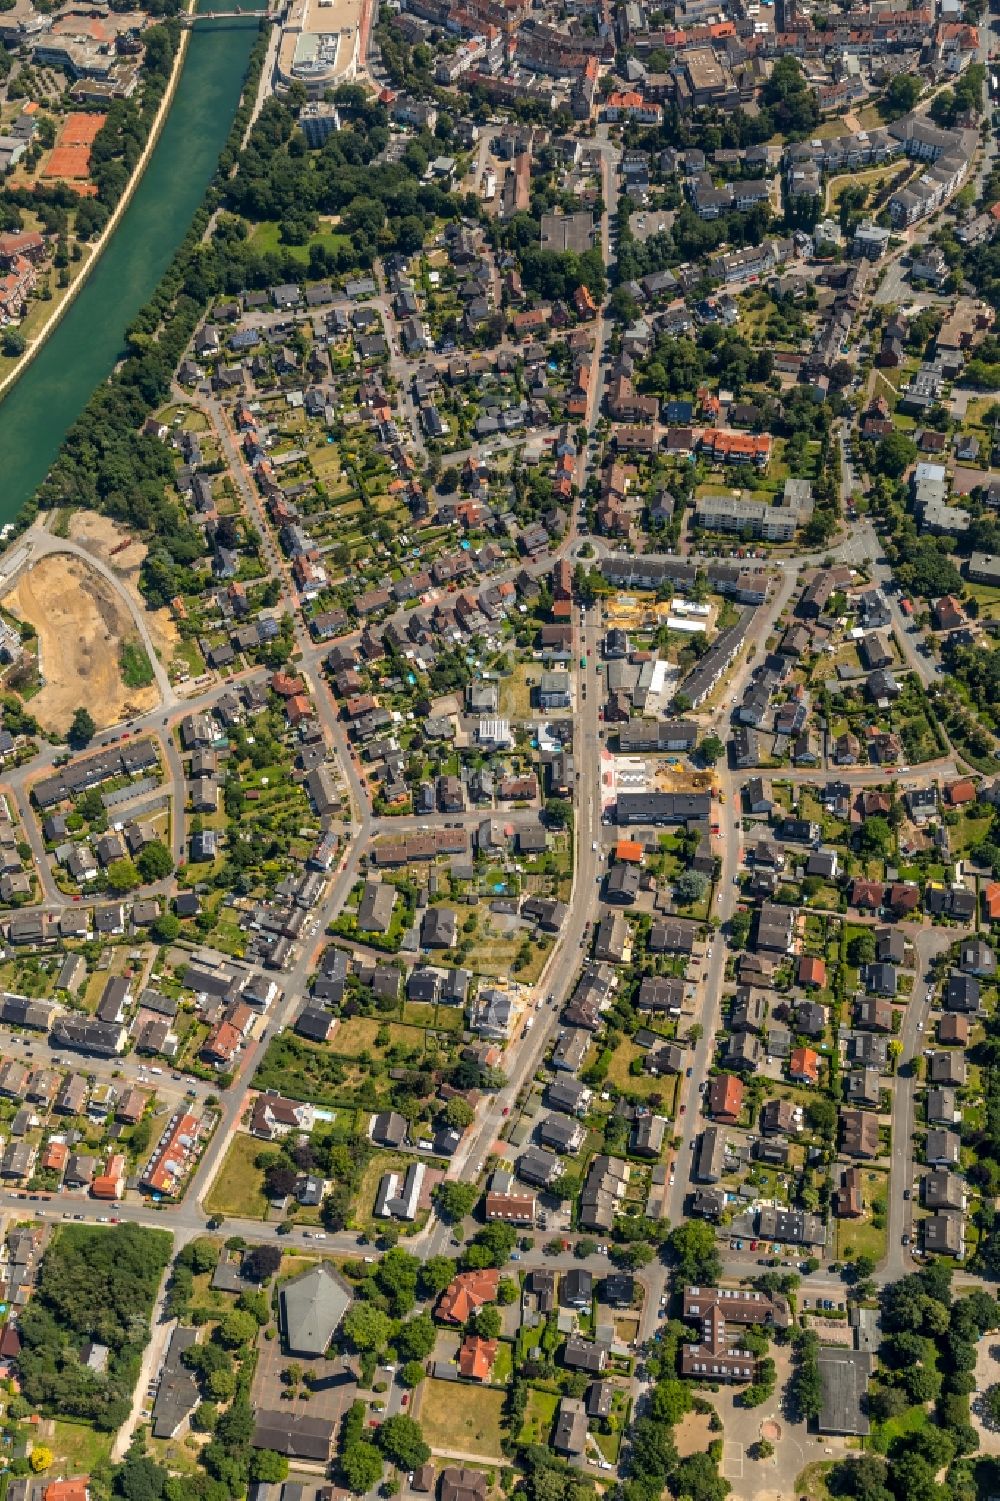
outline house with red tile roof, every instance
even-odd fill
[[[462,1325],[481,1307],[496,1300],[499,1277],[498,1269],[487,1268],[458,1274],[441,1295],[436,1311],[438,1317],[445,1322]]]
[[[477,1335],[471,1335],[466,1337],[460,1349],[458,1357],[459,1372],[465,1379],[488,1382],[491,1376],[498,1349],[498,1340],[485,1340]]]
[[[43,1501],[89,1501],[89,1476],[55,1481],[48,1484],[43,1493]]]
[[[90,1186],[91,1195],[97,1199],[116,1200],[123,1196],[125,1186],[126,1160],[124,1154],[116,1153],[109,1156],[103,1173],[94,1177]]]
[[[975,785],[969,778],[964,778],[947,785],[944,790],[945,800],[950,807],[959,807],[974,801],[976,797],[976,790]]]
[[[715,1120],[727,1125],[734,1126],[738,1124],[744,1098],[744,1085],[742,1080],[731,1074],[720,1074],[712,1079],[708,1093],[708,1113]]]
[[[911,882],[894,882],[889,886],[886,896],[887,905],[897,914],[914,911],[919,907],[920,895],[918,886]]]
[[[789,1062],[789,1077],[796,1082],[812,1085],[818,1084],[819,1078],[819,1056],[814,1050],[804,1047],[799,1047],[792,1050]]]
[[[850,901],[852,905],[859,908],[878,909],[883,905],[885,890],[883,883],[855,877],[851,887]]]
[[[65,1168],[69,1153],[68,1145],[64,1141],[50,1140],[42,1157],[40,1165],[43,1170],[61,1173]]]
[[[826,983],[826,967],[824,959],[803,955],[799,961],[798,972],[798,980],[800,984],[822,988]]]
[[[982,903],[984,916],[991,921],[1000,921],[1000,882],[994,881],[985,885],[982,890]]]

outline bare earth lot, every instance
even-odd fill
[[[39,635],[39,666],[44,685],[31,702],[31,711],[45,729],[66,732],[77,707],[86,706],[100,729],[127,717],[154,708],[160,698],[154,685],[130,690],[119,672],[121,645],[136,636],[132,618],[111,586],[76,557],[55,555],[44,558],[22,576],[2,602],[13,614],[32,623]]]
[[[158,655],[164,666],[169,667],[179,639],[176,627],[169,610],[148,611],[138,587],[139,571],[147,552],[146,544],[133,539],[128,547],[119,552],[113,552],[129,535],[112,520],[95,512],[77,511],[72,517],[69,529],[70,538],[92,552],[102,561],[112,567],[135,602],[144,612],[147,625]]]

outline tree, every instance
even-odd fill
[[[447,1102],[443,1113],[447,1125],[461,1131],[468,1127],[475,1118],[474,1108],[461,1096],[455,1096]]]
[[[807,1107],[807,1114],[809,1122],[814,1131],[821,1135],[831,1136],[836,1126],[838,1112],[834,1102],[822,1096],[817,1096],[809,1100]]]
[[[445,1256],[433,1256],[422,1264],[419,1275],[419,1283],[421,1295],[426,1298],[433,1298],[444,1290],[455,1277],[457,1270],[457,1264],[452,1258]]]
[[[179,934],[181,929],[180,919],[173,913],[168,911],[163,913],[152,922],[150,929],[152,936],[160,943],[169,943],[175,941]]]
[[[701,760],[708,765],[713,766],[725,755],[725,746],[723,742],[718,736],[713,734],[704,738],[698,747],[698,754]]]
[[[236,1376],[231,1367],[221,1367],[208,1373],[205,1379],[205,1390],[213,1402],[222,1403],[232,1400],[236,1389]]]
[[[148,884],[165,878],[173,872],[173,858],[166,846],[160,840],[153,840],[142,849],[137,858],[136,864],[143,881]]]
[[[285,1455],[269,1449],[254,1449],[251,1453],[249,1464],[249,1479],[255,1482],[280,1483],[287,1479],[289,1467],[288,1460]]]
[[[243,1278],[259,1283],[269,1280],[278,1270],[281,1264],[282,1254],[279,1248],[269,1244],[263,1243],[255,1246],[244,1255],[241,1266]]]
[[[499,1337],[502,1327],[502,1319],[498,1308],[493,1304],[487,1304],[479,1309],[475,1318],[476,1331],[481,1338],[488,1340],[494,1340]]]
[[[479,1190],[476,1185],[455,1180],[440,1183],[435,1192],[435,1202],[438,1212],[447,1223],[458,1223],[471,1213],[479,1198]]]
[[[30,1464],[32,1471],[36,1474],[40,1474],[49,1468],[53,1462],[54,1455],[50,1449],[43,1445],[34,1445],[30,1457]]]
[[[394,1341],[397,1351],[404,1360],[422,1360],[430,1354],[434,1346],[436,1334],[433,1322],[429,1314],[424,1313],[403,1324],[397,1331]]]
[[[477,1267],[504,1267],[517,1243],[517,1231],[510,1225],[495,1220],[478,1232],[472,1244],[467,1250],[463,1259],[467,1265]]]
[[[858,968],[876,961],[876,945],[874,936],[870,929],[866,928],[852,936],[847,945],[847,956],[850,963]]]
[[[880,856],[885,859],[893,850],[893,837],[892,830],[886,818],[880,815],[875,815],[864,820],[859,829],[857,837],[859,850],[863,853]]]
[[[132,1443],[125,1460],[114,1476],[114,1489],[126,1501],[160,1501],[170,1473],[152,1458],[142,1453],[138,1444]],[[33,1469],[35,1456],[33,1452],[31,1459]]]
[[[0,345],[0,350],[6,358],[16,358],[23,354],[27,347],[27,340],[19,331],[13,328],[9,328],[4,331]]]
[[[712,1227],[703,1221],[690,1221],[677,1226],[670,1232],[668,1243],[684,1281],[705,1285],[713,1285],[721,1273],[721,1261]]]
[[[686,1501],[724,1501],[731,1488],[729,1482],[719,1475],[716,1463],[710,1454],[703,1452],[689,1455],[678,1463],[670,1480],[670,1488],[673,1495]]]
[[[388,1301],[390,1314],[395,1318],[402,1318],[416,1303],[417,1275],[421,1265],[415,1256],[399,1248],[393,1248],[383,1256],[375,1272],[375,1279],[380,1290]]]
[[[416,1469],[430,1458],[430,1450],[424,1440],[419,1424],[406,1414],[397,1414],[388,1418],[377,1431],[377,1443],[384,1456],[399,1468],[407,1471]]]
[[[74,713],[67,738],[72,746],[77,747],[85,746],[93,737],[96,732],[97,726],[91,715],[85,707],[79,707]]]
[[[218,1410],[213,1402],[203,1401],[195,1409],[190,1419],[192,1429],[197,1432],[211,1433],[215,1430],[218,1420]]]
[[[909,113],[914,107],[921,94],[923,85],[919,78],[908,74],[896,74],[886,92],[885,103],[889,117],[894,118]]]
[[[752,1448],[753,1457],[760,1462],[773,1456],[775,1451],[773,1443],[767,1439],[761,1438],[755,1442]]]
[[[400,1378],[403,1384],[410,1388],[415,1388],[424,1377],[425,1373],[423,1364],[418,1359],[405,1363],[400,1372]]]
[[[701,900],[704,896],[707,886],[707,880],[700,872],[689,870],[681,873],[673,883],[674,895],[680,905],[692,905]]]
[[[106,873],[110,887],[116,891],[123,892],[131,891],[141,884],[141,878],[134,862],[129,858],[123,858],[111,862],[107,867]]]
[[[676,1379],[667,1379],[659,1382],[652,1390],[650,1402],[650,1413],[656,1420],[673,1426],[691,1409],[693,1402],[691,1391],[687,1384]]]
[[[742,908],[735,911],[729,921],[729,939],[732,947],[736,950],[744,949],[748,942],[753,920],[751,912]]]
[[[378,1449],[372,1444],[364,1440],[358,1440],[346,1447],[340,1459],[340,1469],[346,1486],[355,1494],[364,1495],[378,1483],[383,1474],[383,1459]]]
[[[256,1319],[248,1313],[234,1310],[225,1315],[218,1325],[217,1333],[222,1345],[232,1349],[250,1346],[256,1338],[258,1327]]]
[[[916,443],[902,432],[895,431],[881,438],[875,453],[874,472],[898,480],[917,457]]]
[[[378,1352],[386,1348],[391,1330],[391,1321],[385,1312],[371,1304],[362,1302],[355,1302],[346,1315],[341,1326],[345,1337],[358,1351],[368,1350]]]

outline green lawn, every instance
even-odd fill
[[[126,641],[122,643],[120,654],[120,665],[122,678],[126,686],[134,689],[147,686],[154,681],[154,672],[145,648],[137,641]]]
[[[238,1133],[233,1138],[219,1171],[205,1200],[205,1206],[212,1214],[260,1219],[265,1217],[268,1202],[264,1192],[262,1174],[254,1165],[254,1160],[262,1149],[261,1144],[249,1135]]]
[[[262,253],[287,253],[304,264],[308,263],[312,246],[317,245],[331,251],[350,246],[351,241],[349,236],[331,231],[316,233],[305,245],[286,245],[281,241],[278,222],[265,220],[256,225],[250,237],[251,244]]]
[[[506,1386],[511,1379],[513,1368],[513,1358],[512,1345],[506,1341],[501,1341],[498,1346],[497,1354],[491,1377],[491,1383],[495,1386]]]
[[[928,1426],[929,1418],[926,1409],[920,1406],[914,1406],[884,1423],[872,1423],[871,1444],[876,1451],[885,1454],[894,1439],[904,1435],[921,1431]]]
[[[81,1473],[90,1474],[107,1461],[110,1451],[112,1434],[98,1432],[87,1424],[55,1420],[51,1446],[58,1468],[69,1473]]]
[[[521,1445],[536,1443],[547,1447],[559,1402],[559,1397],[557,1393],[530,1388],[524,1422],[518,1440]]]

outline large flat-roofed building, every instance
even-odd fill
[[[980,551],[973,551],[970,556],[966,568],[967,575],[970,581],[993,586],[1000,584],[1000,557]]]
[[[280,83],[287,86],[294,82],[300,82],[313,98],[322,96],[326,89],[353,78],[357,70],[361,0],[291,0],[282,31],[278,54],[277,70]]]
[[[683,67],[691,92],[692,103],[696,106],[705,104],[726,92],[732,81],[711,47],[693,47],[685,55]]]
[[[542,249],[563,253],[569,251],[583,253],[593,247],[595,226],[593,214],[589,212],[566,214],[559,212],[551,212],[542,214],[540,225],[540,244]]]
[[[797,513],[756,501],[750,501],[724,496],[705,496],[697,501],[695,516],[697,524],[705,530],[733,532],[772,541],[790,541],[794,536],[798,519]]]
[[[821,1387],[821,1405],[818,1421],[819,1433],[863,1436],[869,1434],[870,1426],[864,1402],[868,1382],[874,1363],[874,1356],[867,1351],[836,1348],[820,1348],[817,1358]]]

